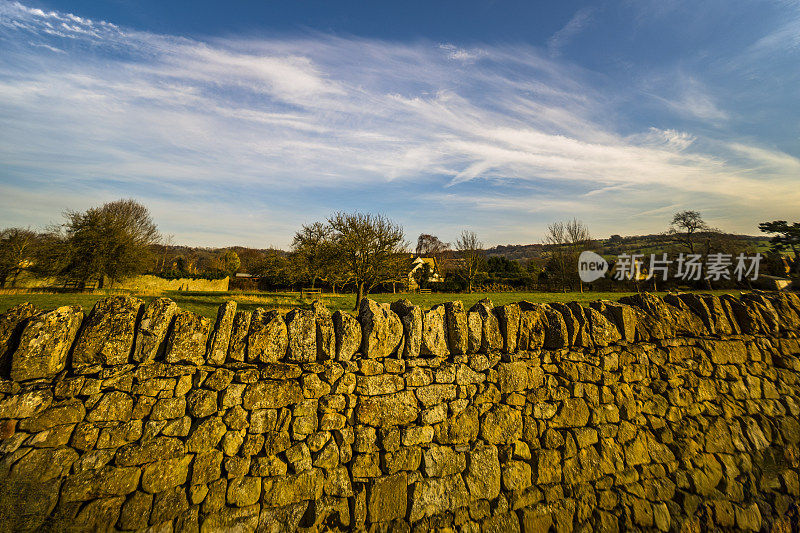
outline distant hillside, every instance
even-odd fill
[[[602,255],[616,255],[622,253],[639,253],[646,254],[660,252],[675,245],[675,236],[667,234],[651,234],[649,235],[625,236],[615,235],[609,238],[596,240],[593,249]],[[523,260],[541,258],[547,253],[548,246],[543,244],[535,244],[515,245],[510,244],[496,246],[486,250],[487,257],[502,257],[513,260]],[[741,241],[755,247],[756,251],[765,252],[769,249],[769,239],[763,236],[736,235],[730,234],[724,238],[736,241]],[[701,233],[697,238],[698,242],[703,239]]]
[[[648,235],[624,236],[615,235],[611,237],[594,241],[592,249],[602,255],[617,255],[623,253],[649,254],[662,252],[675,245],[675,237],[667,234],[652,234]],[[165,254],[167,264],[179,256],[189,259],[194,264],[205,262],[206,258],[226,249],[232,249],[237,252],[242,262],[241,272],[246,272],[271,252],[286,256],[289,252],[276,249],[259,249],[236,246],[225,248],[208,248],[173,245],[168,247]],[[487,258],[502,257],[510,260],[525,261],[532,259],[544,260],[548,250],[548,245],[538,244],[514,244],[498,245],[485,250]],[[724,235],[728,240],[739,241],[754,246],[755,250],[763,253],[769,250],[769,238],[762,236],[736,235]],[[452,249],[443,253],[442,259],[453,258],[457,255]],[[699,242],[702,238],[702,234],[697,236]]]
[[[493,257],[498,256],[513,260],[523,260],[542,256],[546,246],[542,244],[509,245],[499,245],[486,250],[487,257]]]

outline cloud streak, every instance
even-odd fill
[[[216,39],[203,42],[175,36],[129,31],[110,23],[58,12],[46,12],[16,3],[0,3],[0,45],[7,51],[0,60],[0,156],[5,170],[0,171],[0,225],[20,224],[14,198],[50,198],[58,191],[70,190],[75,201],[89,203],[133,195],[159,208],[163,229],[196,244],[240,243],[220,227],[240,228],[247,214],[271,212],[264,230],[238,232],[248,245],[287,244],[291,227],[341,208],[380,209],[400,219],[451,204],[480,206],[489,225],[492,216],[504,215],[510,227],[535,212],[550,217],[574,214],[578,204],[611,232],[612,220],[597,206],[626,212],[629,201],[642,201],[639,212],[675,204],[675,198],[693,198],[713,213],[739,207],[760,217],[759,204],[787,211],[800,203],[796,179],[799,159],[768,147],[671,128],[642,126],[639,131],[620,133],[614,124],[617,111],[596,74],[560,60],[557,51],[591,19],[591,11],[581,11],[549,41],[549,52],[524,45],[462,47],[447,43],[404,44],[317,34],[279,39]],[[661,98],[665,111],[715,123],[727,117],[694,81],[675,99]],[[218,220],[187,215],[187,206],[218,214]],[[434,222],[432,216],[412,221],[409,232]],[[30,215],[22,223],[41,224],[43,215]],[[456,227],[458,215],[435,223]],[[506,230],[492,233],[485,240],[510,236]],[[516,238],[535,238],[535,232],[520,232]]]
[[[560,56],[564,47],[577,35],[583,31],[591,22],[594,9],[590,8],[582,8],[576,12],[566,25],[559,30],[548,40],[547,45],[548,51],[551,56]]]

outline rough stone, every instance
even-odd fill
[[[289,340],[287,354],[287,360],[295,362],[313,362],[317,360],[316,332],[316,318],[313,311],[300,309],[294,309],[286,315],[285,319]]]
[[[467,314],[468,353],[472,354],[480,351],[481,346],[483,323],[479,314],[474,311],[469,311]]]
[[[460,473],[466,469],[466,459],[464,455],[457,452],[452,448],[448,446],[436,446],[434,445],[424,451],[423,456],[423,464],[427,477],[441,477],[448,476]],[[468,487],[470,482],[468,477],[467,482]]]
[[[336,341],[332,316],[330,312],[321,300],[315,300],[312,304],[312,311],[315,317],[317,354],[317,359],[321,361],[327,361],[336,358]]]
[[[78,459],[78,454],[71,448],[50,448],[30,449],[12,466],[10,478],[15,478],[28,483],[43,483],[63,477],[69,472],[72,466]]]
[[[37,315],[29,319],[21,335],[17,349],[12,356],[11,377],[13,381],[21,381],[44,378],[51,378],[65,368],[67,355],[83,319],[83,312],[79,306],[64,306],[43,314]]]
[[[85,501],[112,496],[122,496],[134,492],[139,482],[140,476],[139,470],[135,468],[119,468],[106,467],[99,469],[92,469],[71,476],[66,479],[63,488],[64,492],[63,501]]]
[[[383,427],[408,424],[416,420],[420,410],[414,393],[409,390],[388,395],[360,398],[356,410],[356,417],[359,423],[379,427]]]
[[[146,305],[142,314],[136,334],[135,344],[132,358],[134,362],[141,363],[151,362],[162,356],[166,347],[166,338],[169,327],[175,314],[178,310],[177,304],[169,298],[156,298]]]
[[[416,395],[424,407],[428,408],[440,403],[451,400],[456,398],[457,392],[457,386],[454,384],[441,384],[437,383],[416,388]]]
[[[6,376],[10,366],[10,359],[13,352],[16,348],[23,330],[29,318],[41,313],[36,307],[27,302],[16,305],[4,313],[0,314],[0,371]]]
[[[521,312],[519,304],[508,304],[495,308],[495,313],[497,317],[503,341],[503,351],[507,353],[514,353],[517,349]]]
[[[305,500],[318,499],[322,496],[324,484],[324,473],[318,469],[311,469],[297,474],[278,477],[262,478],[263,489],[261,502],[269,506],[285,506]]]
[[[210,416],[218,411],[218,398],[217,392],[205,389],[195,389],[188,394],[186,398],[186,405],[193,418],[204,418]]]
[[[122,447],[117,451],[115,459],[117,465],[124,466],[135,466],[153,462],[159,460],[180,458],[184,455],[185,449],[184,445],[180,439],[167,437],[156,437],[148,441],[132,443]]]
[[[435,436],[435,441],[440,444],[465,444],[469,443],[477,438],[480,426],[479,419],[479,410],[471,404],[460,413],[447,419],[443,422],[434,426]]]
[[[392,311],[372,300],[366,298],[361,301],[358,319],[361,325],[362,337],[361,351],[364,356],[370,358],[381,358],[393,355],[401,345],[403,338],[403,326],[398,316]]]
[[[422,312],[422,330],[421,355],[437,357],[446,357],[449,353],[445,307],[438,305],[427,311]]]
[[[184,456],[168,459],[159,460],[146,465],[143,470],[141,481],[142,490],[148,493],[154,494],[185,484],[189,471],[189,465],[193,458],[190,454]]]
[[[583,305],[575,301],[572,301],[565,304],[567,308],[571,313],[574,319],[573,326],[575,330],[573,345],[586,348],[594,348],[594,343],[591,336],[591,325],[589,321],[588,314]]]
[[[522,430],[523,426],[522,417],[522,413],[517,409],[501,404],[495,406],[482,417],[481,424],[481,437],[487,442],[491,444],[497,444],[509,442],[518,439],[522,436]]]
[[[669,309],[671,322],[674,324],[674,333],[678,336],[702,336],[708,334],[708,329],[701,318],[681,299],[671,293],[664,297],[664,301]]]
[[[224,367],[151,361],[146,364],[90,365],[77,377],[69,367],[45,379],[0,382],[0,512],[7,530],[122,530],[183,531],[214,530],[537,531],[737,529],[788,531],[800,488],[796,467],[800,437],[798,388],[800,301],[794,295],[753,292],[743,298],[667,294],[663,300],[639,295],[634,306],[595,301],[587,311],[575,302],[546,306],[521,302],[517,348],[511,353],[473,353],[418,357],[399,350],[396,357],[330,360],[332,342],[325,332],[326,311],[314,304],[315,360],[300,363],[247,361],[247,330],[241,360],[227,359]],[[467,351],[481,349],[485,317],[501,313],[485,301],[467,315]],[[542,349],[548,328],[547,307],[563,317],[567,347]],[[400,317],[416,316],[414,306],[402,301],[394,306]],[[633,323],[615,322],[613,308],[634,317]],[[420,310],[418,323],[420,351],[424,342],[424,316]],[[444,333],[448,314],[444,304],[437,311]],[[397,349],[416,342],[404,331]]]
[[[423,326],[423,313],[419,307],[412,304],[408,299],[401,299],[391,304],[390,309],[399,317],[403,327],[404,336],[402,358],[407,359],[418,357],[420,355],[423,342],[424,331]]]
[[[692,293],[686,293],[682,294],[679,294],[673,297],[679,300],[690,308],[692,312],[699,316],[709,333],[713,335],[717,333],[716,328],[716,322],[710,311],[705,299],[700,295]]]
[[[531,486],[532,478],[531,467],[527,462],[519,460],[512,460],[504,463],[502,470],[502,483],[504,488],[509,491],[523,490]]]
[[[208,342],[208,353],[206,359],[207,363],[211,365],[221,365],[226,362],[228,350],[233,329],[234,320],[238,304],[234,301],[227,301],[219,307],[215,324]]]
[[[348,313],[340,311],[336,311],[333,315],[333,320],[336,343],[335,342],[336,359],[340,361],[349,361],[360,348],[362,339],[361,331],[361,327],[357,319]]]
[[[410,521],[415,522],[422,518],[439,514],[466,506],[469,502],[469,495],[461,475],[454,475],[446,477],[423,479],[414,485],[411,500]]]
[[[153,407],[150,414],[150,419],[155,421],[176,419],[184,416],[186,411],[186,399],[183,397],[175,397],[171,398],[163,398],[157,401]]]
[[[401,376],[390,374],[380,374],[378,375],[368,376],[358,375],[357,378],[356,392],[362,395],[371,396],[394,393],[400,391],[405,387],[405,381]]]
[[[227,361],[232,362],[244,362],[246,357],[247,347],[247,338],[252,317],[252,311],[237,311],[234,318],[228,350]]]
[[[501,393],[505,395],[513,392],[522,391],[528,388],[528,372],[526,363],[522,361],[510,363],[499,363],[498,368],[499,385]]]
[[[552,427],[560,428],[561,427],[581,427],[587,425],[590,415],[590,410],[584,399],[580,398],[567,398],[563,400],[561,408],[552,420]]]
[[[118,391],[113,391],[103,395],[99,402],[92,409],[87,415],[86,420],[90,422],[100,422],[119,421],[124,422],[130,420],[133,410],[133,399],[128,394]]]
[[[519,304],[521,311],[520,325],[518,339],[518,346],[519,350],[538,350],[543,347],[548,327],[548,320],[542,305],[523,301]]]
[[[205,363],[206,347],[212,324],[210,319],[187,311],[177,312],[174,318],[173,328],[167,342],[165,361],[169,363],[185,363],[199,366]]]
[[[468,460],[468,469],[465,477],[466,483],[472,500],[485,499],[493,500],[499,495],[501,482],[501,473],[497,447],[489,445],[490,446],[480,446],[473,449],[467,454]]]
[[[219,479],[221,474],[221,465],[223,457],[223,453],[218,450],[212,450],[196,454],[192,466],[191,485],[207,484]]]
[[[350,498],[353,494],[352,484],[349,473],[346,467],[340,466],[326,471],[324,482],[324,493],[333,496]]]
[[[487,299],[483,299],[476,303],[470,310],[478,315],[481,321],[481,330],[480,351],[484,353],[496,351],[503,349],[503,337],[501,333],[497,316],[494,312],[494,307],[491,301]]]
[[[227,495],[227,500],[229,504],[238,507],[247,507],[255,504],[260,500],[262,485],[262,480],[258,477],[246,476],[232,479],[228,482]]]
[[[368,512],[368,519],[372,522],[389,522],[396,519],[401,519],[405,517],[407,509],[408,498],[407,494],[408,490],[407,474],[403,471],[390,476],[374,479],[369,487],[367,508]]]
[[[536,480],[537,484],[542,485],[561,482],[562,467],[561,456],[558,450],[542,449],[535,454],[537,461],[537,467]]]
[[[147,526],[153,498],[152,495],[139,491],[135,491],[125,502],[122,507],[117,524],[120,529],[129,530],[145,529]]]
[[[675,334],[674,310],[678,309],[667,304],[660,297],[647,293],[640,293],[635,295],[620,298],[619,303],[631,306],[636,314],[636,339],[645,341],[674,338]]]
[[[33,390],[10,396],[0,400],[0,418],[5,419],[18,419],[31,417],[47,409],[53,403],[53,395],[52,391],[39,389],[40,390]]]
[[[402,442],[403,446],[414,446],[431,443],[434,436],[434,430],[432,426],[411,426],[409,427],[403,428],[402,435]]]
[[[205,452],[217,446],[227,429],[223,421],[220,417],[210,417],[199,423],[192,431],[186,443],[187,451],[197,453]]]
[[[303,397],[303,391],[299,384],[293,380],[288,381],[260,381],[247,385],[242,401],[242,405],[246,410],[261,409],[273,409],[285,407],[292,404],[298,403]]]
[[[603,347],[618,342],[622,337],[619,330],[614,323],[609,320],[598,311],[592,308],[583,308],[590,326],[591,338],[595,345]]]
[[[287,326],[280,314],[276,311],[267,311],[262,308],[257,308],[251,316],[250,327],[247,337],[247,354],[246,358],[248,362],[275,363],[282,361],[287,352],[289,341]]]
[[[54,427],[66,424],[75,424],[82,421],[86,413],[83,403],[78,400],[71,400],[66,402],[53,405],[45,409],[29,418],[25,418],[18,423],[19,430],[35,433],[45,431]]]
[[[568,339],[566,344],[573,346],[582,345],[577,338],[581,335],[581,321],[585,322],[582,308],[576,309],[566,303],[552,302],[547,305],[553,309],[560,313],[561,313],[567,327]]]
[[[187,511],[189,506],[186,491],[183,487],[178,486],[154,495],[153,506],[150,517],[150,524],[157,524],[173,520],[179,516],[184,512]]]
[[[453,301],[442,304],[445,310],[445,320],[447,329],[448,343],[449,349],[451,353],[457,355],[467,353],[468,341],[467,316],[462,301]]]
[[[565,348],[569,346],[569,332],[565,321],[562,314],[547,304],[543,308],[546,324],[544,343],[544,348],[555,349]]]
[[[594,302],[589,306],[599,311],[607,318],[616,325],[622,340],[629,343],[634,342],[636,333],[636,314],[633,309],[629,306],[615,302],[604,301]]]
[[[72,356],[73,368],[78,371],[85,367],[90,367],[96,365],[111,366],[124,364],[128,363],[133,347],[136,323],[144,304],[142,300],[128,296],[115,296],[102,299],[97,302],[87,318],[73,349]]]

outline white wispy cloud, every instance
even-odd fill
[[[406,44],[315,34],[279,39],[214,39],[205,41],[127,30],[112,23],[0,1],[0,42],[6,52],[0,60],[0,161],[0,225],[13,224],[21,216],[16,199],[42,197],[42,210],[63,199],[83,203],[134,195],[143,198],[181,238],[223,241],[231,236],[220,228],[232,228],[251,245],[261,238],[282,246],[290,239],[286,229],[342,207],[385,210],[400,217],[448,205],[480,206],[487,224],[503,215],[509,227],[525,217],[569,215],[580,209],[603,227],[618,223],[604,211],[616,209],[633,217],[684,201],[700,204],[715,214],[732,207],[759,217],[764,210],[789,210],[800,203],[796,157],[739,139],[734,142],[680,129],[642,126],[638,132],[618,132],[614,117],[621,94],[607,95],[593,83],[596,75],[559,59],[556,52],[591,19],[591,11],[580,12],[550,40],[549,51],[521,45],[465,47],[425,42]],[[715,124],[729,117],[699,81],[687,77],[669,96],[656,98],[667,112]],[[261,229],[245,229],[252,213],[266,213]],[[456,213],[436,224],[455,225]]]
[[[788,14],[784,18],[783,22],[776,28],[759,38],[749,47],[748,52],[755,56],[765,56],[769,54],[777,54],[789,52],[794,53],[800,51],[800,3],[796,0],[773,0],[779,5],[783,7]]]
[[[458,47],[452,44],[446,43],[439,44],[441,51],[445,52],[448,58],[454,60],[471,63],[487,55],[486,51],[480,48],[474,48],[470,49]]]
[[[719,123],[730,119],[730,114],[721,108],[709,89],[701,82],[695,78],[682,72],[671,72],[667,75],[657,76],[645,82],[645,92],[670,108],[672,112],[680,116],[712,123]]]
[[[591,21],[594,10],[593,8],[582,8],[576,12],[570,20],[559,30],[550,37],[547,42],[547,46],[549,53],[553,56],[560,56],[564,47],[577,35],[582,32]]]

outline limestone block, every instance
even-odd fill
[[[135,330],[139,316],[144,304],[142,300],[128,296],[115,296],[99,300],[89,314],[73,349],[73,368],[78,372],[85,367],[90,367],[95,365],[110,366],[128,363],[133,347]]]
[[[65,368],[67,355],[83,320],[83,312],[79,306],[64,306],[43,314],[37,315],[29,319],[21,335],[17,349],[12,356],[11,377],[14,381],[21,381],[52,377]]]

